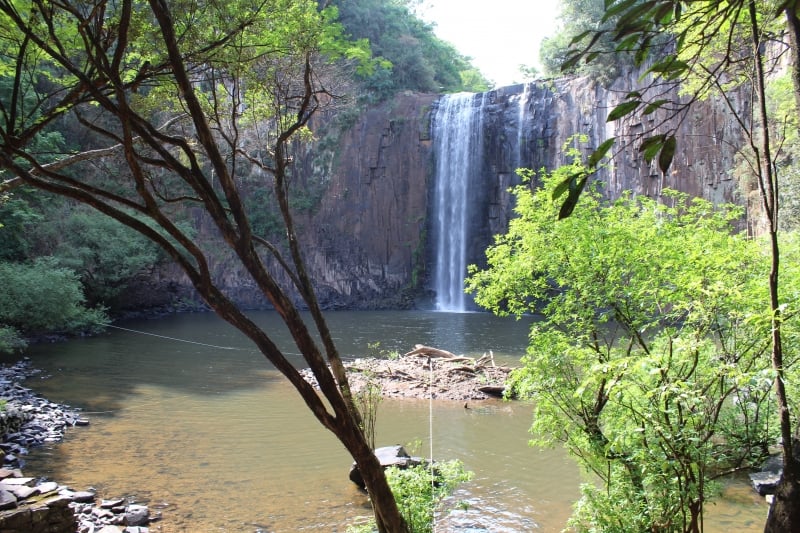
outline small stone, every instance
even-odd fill
[[[768,494],[774,494],[776,488],[782,476],[778,473],[768,472],[757,472],[749,474],[753,488],[759,495],[764,496]]]
[[[94,508],[91,513],[95,517],[103,519],[109,519],[114,517],[114,513],[106,509],[100,508]]]
[[[71,498],[65,496],[57,495],[47,499],[43,500],[42,503],[48,506],[53,507],[68,507],[72,502]]]
[[[13,493],[17,498],[19,500],[25,500],[31,496],[39,493],[38,487],[18,486],[10,485],[6,490],[4,486],[3,489]],[[2,483],[0,483],[0,487],[2,487]]]
[[[111,500],[103,499],[100,503],[100,507],[108,509],[119,506],[124,504],[124,500],[122,499],[115,499]]]
[[[34,480],[34,478],[28,477],[15,477],[13,478],[7,478],[2,482],[8,485],[25,485],[29,483]]]
[[[14,494],[8,491],[4,490],[0,490],[0,510],[5,510],[15,508],[17,505],[17,499]]]
[[[87,491],[78,491],[71,494],[73,501],[83,503],[89,503],[94,502],[95,497],[94,493]]]
[[[39,490],[41,494],[44,494],[58,490],[58,484],[54,482],[46,482],[38,485],[35,487]]]
[[[124,530],[119,527],[115,525],[106,525],[96,533],[124,533]]]
[[[147,524],[149,520],[149,510],[146,506],[138,505],[129,505],[125,511],[125,524],[132,526],[138,526]]]

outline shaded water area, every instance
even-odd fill
[[[340,444],[318,424],[294,391],[243,336],[210,313],[120,323],[125,328],[207,344],[192,344],[120,330],[97,337],[35,347],[28,354],[50,377],[27,384],[50,399],[83,408],[93,423],[88,427],[71,430],[62,444],[32,451],[25,470],[28,475],[46,476],[79,489],[95,487],[102,497],[129,496],[162,511],[164,516],[150,531],[177,532],[244,532],[345,531],[347,523],[370,512],[366,498],[346,477],[351,460]],[[527,447],[530,405],[497,401],[463,403],[419,400],[385,400],[379,407],[377,445],[417,443],[414,454],[427,455],[432,438],[434,459],[460,459],[476,476],[460,488],[453,499],[468,502],[468,509],[442,518],[436,531],[498,532],[559,531],[565,525],[582,479],[575,464],[560,450],[544,450]],[[530,322],[500,319],[490,315],[411,312],[338,312],[327,315],[342,354],[351,357],[371,355],[368,343],[380,342],[381,349],[406,352],[419,342],[473,357],[491,349],[499,364],[516,364],[524,351]],[[767,508],[741,481],[728,488],[725,500],[711,509],[706,531],[760,531]],[[287,334],[273,312],[251,314],[291,353]]]

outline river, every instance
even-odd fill
[[[63,443],[34,450],[27,458],[26,474],[51,478],[76,489],[96,488],[101,497],[127,496],[164,513],[154,530],[165,532],[285,532],[306,531],[345,532],[346,524],[370,513],[366,499],[347,478],[350,459],[336,439],[319,425],[288,383],[265,360],[241,334],[210,313],[178,315],[156,320],[126,321],[123,328],[95,337],[33,347],[28,354],[47,376],[27,384],[51,400],[83,408],[92,425],[71,430]],[[378,412],[377,445],[404,444],[414,454],[427,455],[432,445],[435,460],[459,459],[476,475],[453,496],[459,510],[441,519],[438,531],[492,532],[561,531],[584,478],[562,450],[531,448],[527,444],[531,415],[530,405],[491,400],[481,403],[411,400],[383,400]],[[337,312],[326,315],[343,357],[369,356],[376,341],[382,350],[406,352],[418,342],[474,357],[492,349],[498,363],[516,365],[525,348],[530,320],[502,319],[478,313],[389,312]],[[728,483],[722,500],[710,508],[706,532],[761,531],[767,507],[741,480]],[[291,354],[290,338],[274,312],[256,312],[251,315]]]

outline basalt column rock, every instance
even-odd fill
[[[322,301],[327,307],[390,308],[409,307],[406,290],[414,287],[423,270],[425,229],[428,206],[428,182],[431,171],[430,106],[437,96],[407,93],[367,111],[341,139],[337,162],[325,195],[314,217],[305,224],[306,260]]]
[[[516,170],[523,168],[537,171],[529,186],[539,187],[542,169],[548,172],[573,161],[565,145],[578,148],[586,155],[608,138],[615,136],[614,159],[593,178],[608,199],[616,199],[624,193],[658,198],[666,187],[718,203],[726,202],[746,204],[748,195],[742,192],[734,171],[738,148],[743,145],[743,136],[725,102],[710,100],[696,103],[681,120],[671,119],[662,111],[644,115],[631,115],[622,120],[607,122],[608,114],[638,82],[638,71],[623,75],[609,87],[601,87],[587,78],[575,77],[504,87],[475,96],[470,110],[481,118],[470,121],[461,118],[458,123],[469,123],[479,130],[459,134],[466,139],[481,139],[472,145],[481,153],[464,155],[463,159],[476,167],[469,170],[437,167],[431,181],[451,180],[460,175],[470,176],[470,181],[461,186],[470,191],[468,223],[464,231],[438,228],[430,221],[431,243],[450,242],[454,237],[463,238],[467,263],[483,266],[485,249],[493,242],[493,236],[506,231],[514,207],[509,188],[522,182]],[[658,169],[657,162],[644,163],[639,149],[643,133],[673,132],[677,136],[679,148],[669,173],[665,175]],[[751,104],[748,94],[729,94],[730,103],[744,114]],[[434,104],[435,133],[442,133],[440,108],[445,109],[450,97],[444,104]],[[461,275],[452,279],[457,286],[436,289],[448,295],[463,291]],[[432,245],[427,251],[434,269],[453,267],[449,264],[441,265],[432,259],[442,256]],[[676,87],[672,94],[661,98],[680,99]],[[434,154],[434,159],[448,157],[452,149],[446,154]],[[578,135],[586,137],[586,142],[577,142]]]
[[[321,304],[327,308],[403,308],[419,304],[426,288],[432,289],[432,268],[436,261],[434,226],[431,222],[435,173],[431,123],[442,95],[405,93],[362,112],[350,126],[326,137],[325,128],[339,118],[323,115],[315,118],[311,128],[317,138],[292,164],[297,180],[310,179],[321,188],[321,199],[310,208],[297,213],[296,222],[310,278],[315,282]],[[664,176],[655,165],[643,163],[639,150],[640,136],[664,118],[659,112],[607,123],[607,115],[638,82],[639,72],[628,72],[606,88],[582,77],[564,78],[498,88],[475,97],[479,126],[475,176],[470,186],[475,201],[470,203],[467,263],[483,264],[484,252],[495,234],[505,232],[514,208],[509,188],[521,182],[516,169],[551,170],[571,161],[562,146],[576,133],[588,136],[587,151],[613,135],[620,140],[614,147],[615,159],[595,177],[605,195],[612,200],[627,191],[637,195],[658,196],[668,187],[717,202],[749,203],[733,171],[742,137],[724,102],[712,100],[695,104],[681,122],[669,122],[664,130],[677,132],[678,148],[670,173]],[[228,252],[221,252],[210,264],[215,279],[234,300],[246,307],[268,307],[252,282]],[[165,267],[152,279],[152,291],[186,296],[189,283],[174,267]],[[200,238],[219,238],[199,209],[190,216]],[[752,104],[748,95],[731,95],[731,104],[744,111]],[[530,184],[537,187],[538,176]]]

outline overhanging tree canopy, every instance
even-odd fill
[[[0,76],[10,81],[8,91],[0,96],[0,179],[7,188],[19,182],[84,203],[138,231],[157,244],[181,267],[201,296],[214,311],[249,337],[266,357],[292,383],[321,424],[334,433],[358,463],[371,496],[380,531],[406,532],[381,468],[364,437],[341,361],[320,309],[302,260],[302,247],[294,227],[289,201],[289,183],[294,179],[292,147],[309,136],[308,121],[318,109],[336,103],[335,76],[327,74],[333,60],[358,61],[354,68],[370,68],[365,44],[345,40],[331,10],[318,10],[314,0],[165,1],[155,0],[90,1],[0,0]],[[227,248],[284,320],[300,353],[320,384],[321,396],[305,381],[272,340],[217,287],[209,263],[221,244]],[[239,179],[245,169],[273,189],[285,228],[286,242],[275,243],[254,232],[240,193]],[[44,156],[34,150],[36,137],[65,117],[78,121],[98,140],[93,150]],[[208,244],[195,239],[178,223],[182,209],[200,209],[212,222],[221,240]],[[125,163],[119,175],[100,175],[87,164],[103,157],[118,157]],[[301,317],[291,294],[295,292],[314,318],[310,328]],[[280,276],[268,268],[268,263],[279,265]]]

